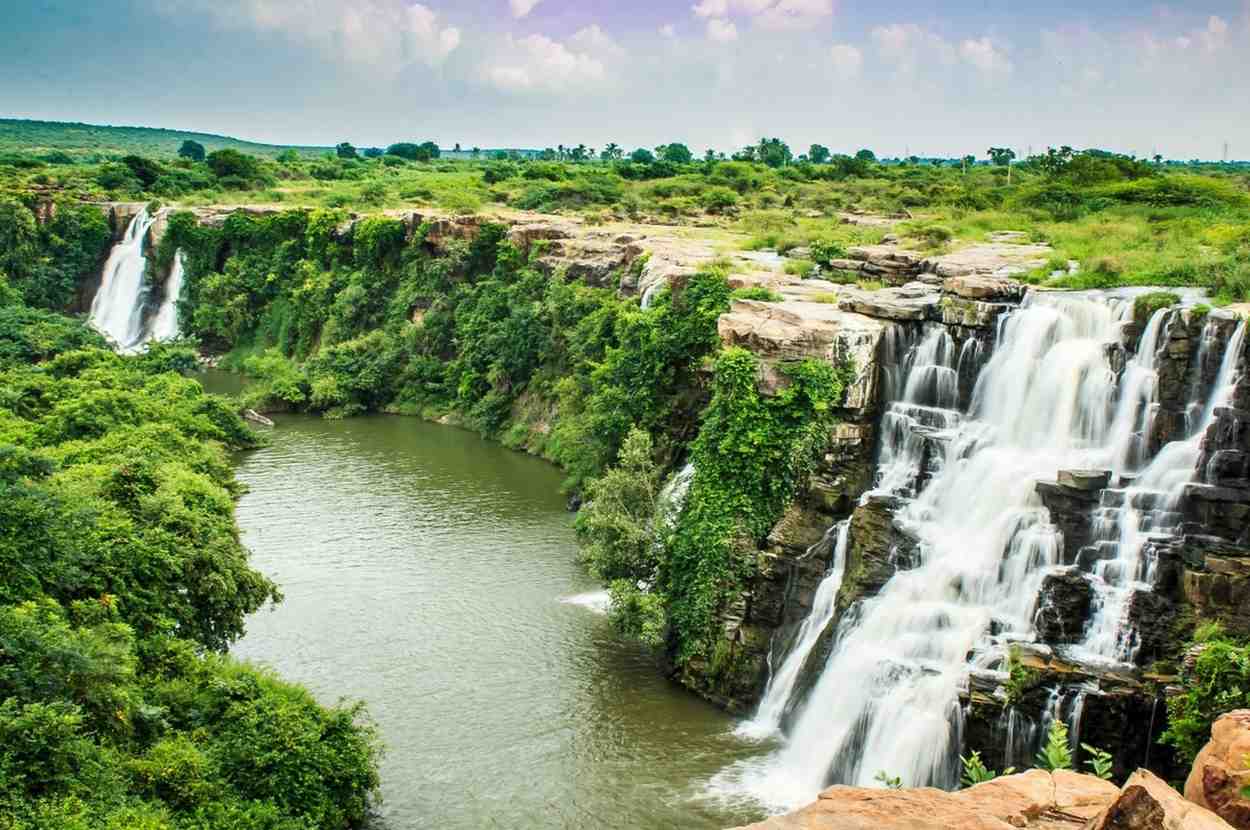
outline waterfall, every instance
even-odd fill
[[[151,339],[158,342],[176,338],[179,334],[179,324],[177,310],[177,305],[181,293],[184,276],[184,257],[182,251],[178,250],[175,255],[170,274],[165,285],[165,295],[151,327]]]
[[[1239,322],[1225,349],[1216,381],[1205,404],[1190,402],[1189,411],[1201,411],[1195,428],[1185,439],[1166,444],[1127,489],[1103,492],[1103,505],[1094,518],[1095,539],[1101,559],[1095,563],[1092,577],[1095,605],[1083,639],[1076,652],[1084,658],[1132,662],[1140,644],[1128,614],[1134,593],[1153,588],[1156,560],[1150,545],[1152,540],[1175,536],[1180,522],[1178,510],[1185,486],[1192,480],[1201,450],[1201,440],[1215,416],[1215,410],[1230,400],[1244,343],[1246,322]],[[1210,329],[1209,325],[1200,350],[1205,349]]]
[[[103,269],[101,283],[92,302],[89,318],[90,324],[107,337],[123,352],[134,351],[144,340],[143,313],[147,292],[145,280],[146,260],[144,254],[144,240],[154,220],[144,207],[132,220],[122,241],[114,246]]]
[[[979,372],[966,415],[950,409],[954,350],[938,332],[928,331],[910,362],[901,400],[892,405],[882,435],[882,486],[909,497],[895,517],[919,543],[916,559],[839,622],[834,647],[781,749],[764,758],[741,762],[718,775],[712,786],[742,791],[771,808],[789,809],[811,800],[830,782],[870,786],[880,770],[901,778],[905,785],[956,786],[963,713],[959,704],[971,667],[1002,666],[1010,642],[1035,638],[1032,619],[1045,573],[1061,564],[1062,537],[1036,493],[1036,482],[1065,469],[1108,468],[1122,474],[1136,456],[1125,437],[1140,434],[1155,384],[1156,345],[1172,310],[1152,316],[1141,348],[1125,369],[1124,395],[1106,355],[1132,311],[1131,303],[1086,295],[1033,292],[1019,309],[1001,318],[996,350]],[[1192,477],[1197,451],[1182,453],[1170,444],[1143,474],[1140,487],[1153,482],[1158,464],[1170,490]],[[1244,323],[1227,352],[1239,354]]]
[[[835,613],[837,596],[844,574],[849,536],[850,520],[846,519],[836,524],[829,532],[837,534],[827,574],[818,585],[810,612],[802,622],[793,640],[793,645],[778,668],[772,672],[755,717],[741,725],[737,731],[741,736],[760,738],[774,734],[779,727],[783,716],[789,707],[804,665]],[[823,539],[807,550],[809,554],[827,540]],[[771,667],[775,660],[770,652],[769,661]]]

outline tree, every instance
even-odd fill
[[[386,154],[413,161],[417,160],[420,153],[420,149],[418,145],[408,142],[394,143],[386,148]]]
[[[458,141],[454,146],[454,152],[459,153],[461,152],[461,145]]]
[[[386,154],[384,149],[375,147],[370,147],[362,151],[364,156],[371,159],[380,157]]]
[[[874,152],[870,149],[865,148],[858,151],[854,157],[858,160],[868,162],[876,162],[877,158]]]
[[[426,141],[419,145],[419,160],[426,161],[440,158],[441,151],[438,145],[434,142],[430,141]]]
[[[218,178],[235,177],[243,179],[251,179],[257,175],[259,168],[257,159],[233,149],[222,149],[209,154],[205,159],[208,165]]]
[[[639,148],[632,152],[629,159],[634,163],[643,164],[649,164],[655,162],[655,156],[651,151],[644,148]]]
[[[717,157],[717,154],[715,150],[709,147],[705,152],[704,157],[704,161],[709,163],[715,161]]]
[[[770,167],[778,168],[789,164],[793,158],[792,151],[786,143],[777,138],[761,139],[757,151],[759,160]]]
[[[689,164],[693,159],[693,155],[689,148],[684,144],[676,142],[661,146],[658,156],[665,161],[678,164]]]
[[[187,139],[183,142],[178,152],[178,156],[197,162],[203,161],[206,155],[206,151],[203,145],[195,141]]]
[[[809,161],[815,164],[824,164],[830,159],[831,154],[828,148],[818,144],[812,144],[809,149],[807,156]]]
[[[1012,150],[1008,148],[991,147],[987,152],[993,164],[1000,167],[1007,166],[1016,158],[1016,153]]]
[[[159,164],[151,159],[136,155],[129,155],[122,158],[122,163],[126,165],[140,182],[145,189],[150,188],[163,172]]]
[[[348,142],[342,142],[336,146],[336,154],[339,159],[353,159],[357,158],[357,151],[355,147]]]
[[[604,161],[611,161],[620,160],[623,156],[623,151],[621,147],[614,142],[607,145],[600,154],[600,158]]]

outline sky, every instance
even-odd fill
[[[765,136],[781,138],[800,150],[815,142],[842,153],[869,147],[882,156],[984,154],[989,146],[1010,146],[1022,154],[1064,144],[1183,159],[1223,157],[1250,159],[1250,0],[1196,0],[1167,4],[1113,0],[1022,2],[954,0],[439,0],[2,0],[8,8],[0,33],[0,116],[198,130],[271,143],[374,146],[408,139],[468,147],[645,146],[681,140],[699,153],[709,147],[728,152]]]

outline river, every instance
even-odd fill
[[[708,779],[731,759],[759,751],[733,737],[733,719],[663,678],[651,654],[614,634],[605,616],[583,602],[596,587],[577,562],[571,518],[558,491],[561,473],[543,461],[503,449],[462,430],[406,418],[377,416],[338,421],[281,415],[269,447],[239,456],[237,474],[250,490],[238,503],[238,520],[254,566],[280,584],[286,601],[253,615],[233,653],[308,686],[321,701],[364,700],[386,746],[377,828],[716,828],[759,817],[731,812],[701,797]]]

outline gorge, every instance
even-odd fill
[[[820,361],[851,373],[827,444],[765,538],[740,593],[716,609],[715,646],[688,660],[667,656],[667,671],[682,684],[746,719],[735,727],[693,701],[675,700],[651,680],[649,661],[615,641],[596,659],[578,645],[571,671],[647,690],[644,712],[613,687],[610,722],[625,714],[636,742],[661,708],[680,728],[666,759],[692,749],[697,762],[657,774],[675,787],[638,826],[703,826],[801,806],[831,782],[871,785],[881,772],[914,786],[957,787],[961,755],[976,749],[996,768],[1029,763],[1054,718],[1067,721],[1078,759],[1083,741],[1111,750],[1121,776],[1142,765],[1173,773],[1168,750],[1156,746],[1185,620],[1199,613],[1237,627],[1244,619],[1236,593],[1245,577],[1249,401],[1244,318],[1205,306],[1193,292],[1151,309],[1146,291],[1060,292],[1030,290],[1012,278],[1046,252],[1006,239],[929,259],[892,244],[858,249],[835,267],[882,276],[887,285],[873,289],[788,277],[769,261],[743,257],[725,278],[732,289],[768,289],[774,299],[732,298],[714,317],[719,348],[744,348],[757,363],[756,387],[763,398],[782,396],[791,384],[784,368],[802,359]],[[378,245],[380,232],[394,233],[391,249],[436,265],[487,235],[522,252],[533,269],[575,284],[646,299],[641,314],[660,313],[700,274],[708,247],[653,228],[595,230],[544,217],[408,216],[340,221],[326,232],[339,251]],[[252,244],[238,225],[286,221],[284,214],[206,213],[150,236],[154,219],[139,211],[109,257],[90,318],[124,350],[177,334],[175,301],[202,302],[203,278]],[[240,507],[245,532],[259,534],[276,513],[249,527],[253,506],[275,497],[292,509],[321,464],[349,483],[362,470],[387,468],[386,454],[305,462],[302,455],[406,428],[428,458],[442,442],[425,424],[399,427],[370,418],[326,423],[281,416],[276,445],[240,468],[260,493]],[[369,653],[358,641],[283,644],[302,624],[290,619],[273,629],[260,623],[238,652],[274,664],[327,695],[347,692],[368,699],[382,718],[413,689],[405,675],[347,665],[335,684],[319,669],[334,651]],[[537,653],[564,658],[568,644],[544,645],[558,614],[591,612],[556,602],[591,586],[565,573],[535,577],[526,594],[544,598],[528,637]],[[276,545],[253,541],[264,568],[295,568],[279,579],[299,598],[280,613],[321,614],[316,589],[304,595],[290,529]],[[340,599],[366,607],[392,577],[374,546],[337,563],[369,581]],[[512,443],[542,455],[554,401],[533,401],[538,421],[512,406]],[[558,491],[556,477],[534,468],[489,498],[512,501]],[[158,303],[143,283],[145,246],[174,249]],[[413,613],[403,593],[374,608],[384,616],[337,634],[366,633]],[[566,540],[554,542],[555,510],[543,501],[536,556],[554,545],[566,565],[575,558]],[[442,297],[416,295],[398,310],[409,326],[429,326]],[[696,473],[678,448],[663,504],[678,504]],[[440,774],[402,739],[395,769],[436,781]],[[221,228],[235,240],[210,253],[194,248],[192,227]],[[558,750],[598,764],[601,736],[591,732]],[[590,783],[594,813],[640,802]],[[376,528],[401,537],[413,520],[383,503]],[[484,567],[515,582],[534,564],[524,557]],[[309,549],[355,548],[359,541],[323,536],[308,539]],[[446,506],[407,508],[458,528]],[[659,507],[656,537],[674,532],[678,519]],[[502,512],[518,533],[532,526],[512,506]],[[269,474],[265,457],[289,454],[291,466]],[[578,794],[540,790],[533,796],[573,804]],[[437,805],[404,806],[396,815],[432,815]],[[512,535],[491,543],[522,552],[531,548]],[[399,582],[415,590],[429,577],[407,573]],[[536,679],[525,669],[512,682],[515,693]],[[379,687],[358,687],[352,677],[373,675]],[[491,776],[458,785],[480,793]],[[269,396],[271,411],[300,408]],[[381,546],[397,555],[408,546],[396,539]],[[686,404],[703,406],[706,390]]]

